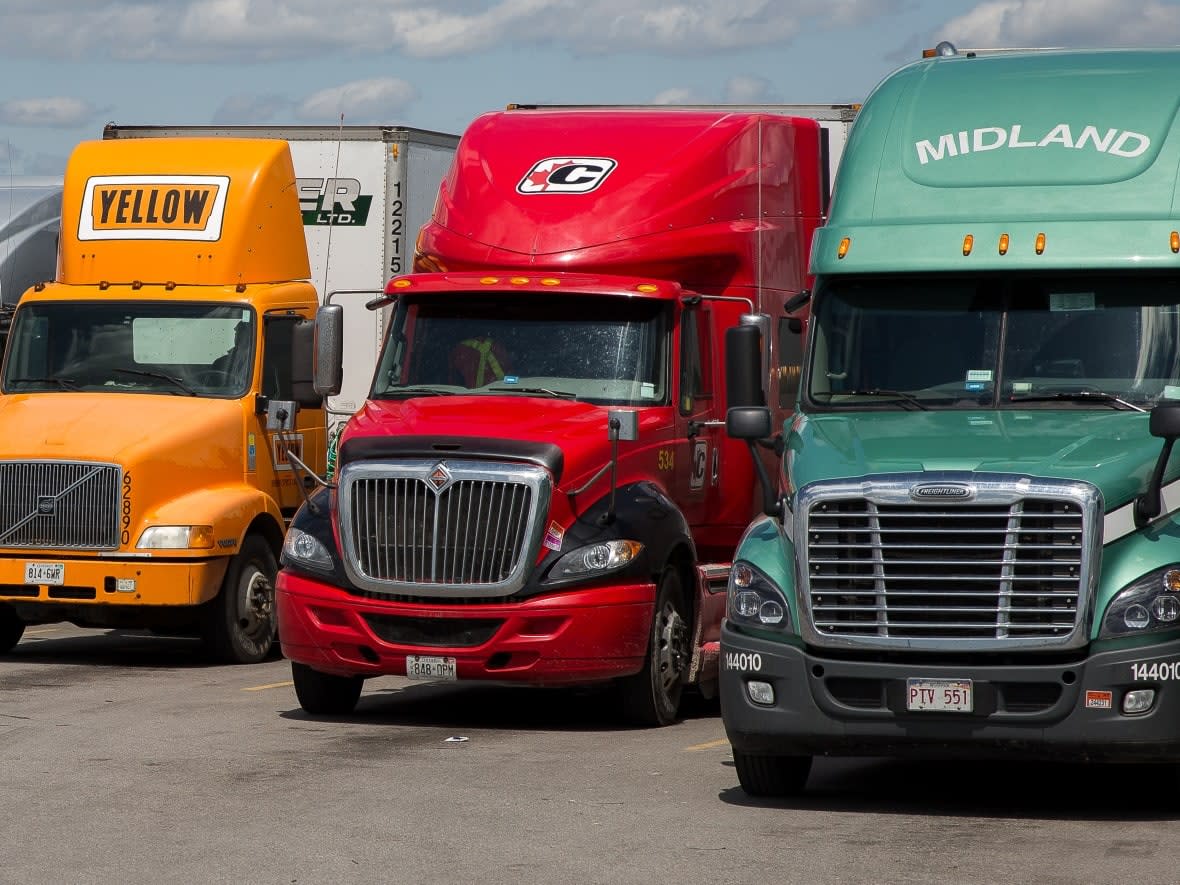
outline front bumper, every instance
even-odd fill
[[[1180,761],[1180,639],[1128,650],[1110,651],[1068,663],[951,666],[917,660],[903,663],[839,659],[735,632],[727,623],[722,628],[720,687],[723,722],[733,748],[751,755],[783,755],[975,757],[1111,761]],[[906,709],[906,679],[972,679],[975,711],[969,713],[911,712]],[[1155,703],[1146,713],[1123,714],[1121,704],[1128,690],[1155,689]],[[750,700],[746,684],[754,679],[774,687],[774,704],[765,707]]]
[[[0,601],[19,605],[21,611],[64,608],[81,609],[97,606],[195,606],[210,600],[217,594],[229,561],[228,557],[187,560],[88,558],[72,557],[57,551],[31,551],[18,553],[7,552],[0,557]],[[64,565],[64,581],[58,585],[25,584],[26,564],[31,563],[60,563]]]
[[[320,671],[340,675],[405,675],[407,655],[454,657],[458,678],[548,685],[588,683],[633,674],[642,668],[654,608],[655,584],[635,583],[567,591],[515,601],[473,604],[402,602],[353,595],[337,587],[284,569],[279,572],[276,600],[279,632],[284,656]]]

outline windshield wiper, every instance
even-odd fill
[[[556,398],[577,399],[577,394],[570,392],[557,390],[541,387],[521,387],[513,385],[509,387],[508,385],[496,387],[487,387],[483,389],[490,392],[498,392],[521,393],[535,395],[542,395]]]
[[[383,390],[376,396],[385,397],[389,397],[401,395],[424,396],[450,396],[455,395],[455,392],[450,390],[441,390],[434,387],[426,386],[406,386],[404,387],[394,387]]]
[[[53,377],[20,377],[8,379],[9,383],[44,383],[55,384],[61,389],[69,391],[78,391],[82,389],[80,383],[75,379],[65,376],[55,376]]]
[[[883,397],[899,399],[914,406],[920,410],[929,410],[929,408],[913,395],[902,391],[876,388],[862,389],[835,391],[823,391],[828,397],[829,404],[834,396],[858,396]]]
[[[1107,404],[1115,408],[1145,412],[1146,409],[1123,399],[1113,394],[1101,391],[1082,390],[1078,391],[1062,391],[1040,394],[1016,395],[1010,395],[1008,402],[1045,402],[1054,401],[1095,402]]]
[[[193,396],[197,395],[196,391],[178,377],[172,376],[162,372],[131,369],[127,368],[116,367],[112,369],[113,372],[168,381],[183,391],[186,395]]]

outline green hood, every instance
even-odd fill
[[[1087,481],[1101,490],[1107,511],[1127,503],[1143,491],[1163,444],[1148,433],[1148,413],[1057,410],[979,411],[867,412],[798,416],[788,429],[787,446],[792,485],[796,490],[820,480],[849,479],[875,474],[930,471],[970,471]],[[1179,472],[1174,458],[1168,479]]]

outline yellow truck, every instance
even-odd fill
[[[312,322],[318,298],[313,286],[289,146],[278,139],[179,138],[83,142],[71,155],[64,182],[59,263],[55,281],[28,290],[15,313],[0,375],[0,654],[12,649],[28,624],[68,621],[82,626],[134,628],[201,636],[214,659],[245,664],[266,658],[275,642],[274,580],[286,522],[306,497],[291,458],[323,473],[325,448],[323,404],[311,385]]]

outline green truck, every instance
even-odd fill
[[[806,325],[807,355],[797,410],[785,427],[772,429],[758,381],[763,345],[755,323],[729,332],[729,435],[746,440],[763,462],[770,448],[781,456],[778,473],[763,466],[767,512],[751,524],[735,556],[721,641],[721,711],[742,788],[751,795],[784,795],[803,790],[815,755],[994,758],[1166,763],[1172,777],[1180,760],[1180,458],[1169,459],[1180,421],[1180,50],[962,52],[942,43],[935,53],[888,76],[863,104],[841,161],[830,218],[813,240],[811,316]]]

